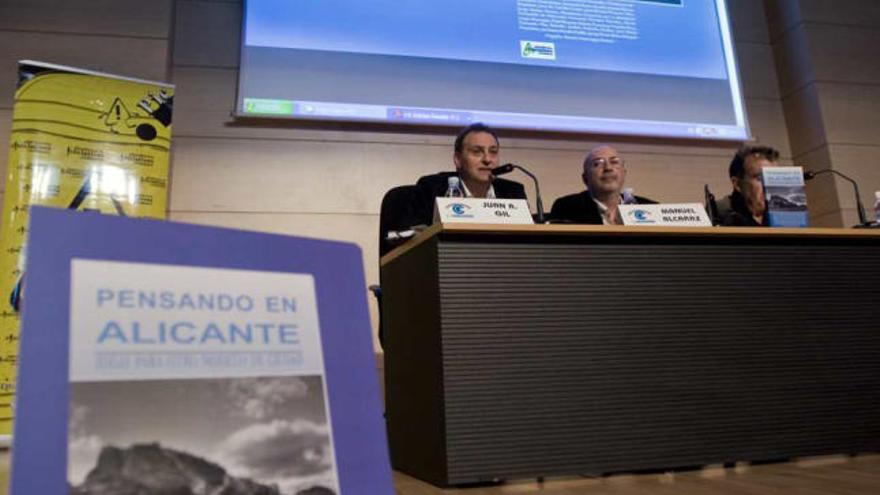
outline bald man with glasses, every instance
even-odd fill
[[[601,145],[592,149],[584,160],[582,178],[587,189],[580,193],[573,194],[557,199],[552,206],[550,217],[552,221],[560,223],[607,225],[623,224],[617,207],[624,202],[623,192],[627,170],[625,162],[616,149],[607,145]],[[656,202],[638,196],[626,199],[626,203],[645,204],[652,204]]]

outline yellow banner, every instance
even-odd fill
[[[129,216],[166,218],[173,86],[33,62],[19,62],[19,84],[15,96],[0,246],[0,402],[0,437],[11,435],[18,351],[20,309],[24,304],[27,275],[24,271],[29,206],[38,205]]]

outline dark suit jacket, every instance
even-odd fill
[[[723,211],[719,211],[720,223],[723,226],[734,226],[757,227],[767,226],[767,216],[765,215],[761,223],[756,222],[746,204],[744,197],[738,191],[734,191],[725,199],[730,207]]]
[[[601,214],[598,207],[587,190],[583,192],[569,195],[560,198],[553,202],[550,214],[551,221],[563,223],[584,224],[602,225],[603,223]],[[635,196],[636,204],[656,204],[656,202],[640,196]]]
[[[430,225],[433,220],[435,198],[445,196],[448,188],[448,178],[457,174],[454,172],[443,172],[421,177],[416,183],[420,196],[420,202],[418,214],[422,224]],[[492,183],[497,199],[527,199],[524,187],[520,183],[504,179],[496,178]]]

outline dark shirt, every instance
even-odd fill
[[[585,190],[580,193],[573,194],[562,197],[553,202],[550,214],[551,221],[559,223],[586,224],[599,225],[603,224],[601,212],[598,206],[589,192]],[[647,198],[635,196],[636,204],[656,204],[656,202]]]
[[[737,191],[733,191],[729,197],[730,210],[721,214],[721,226],[728,226],[753,227],[763,227],[767,226],[766,214],[761,223],[755,221],[753,216],[747,205],[743,196]]]
[[[448,177],[456,176],[456,172],[443,172],[421,177],[416,184],[420,196],[417,214],[420,224],[430,225],[433,220],[435,198],[445,196],[448,188]],[[503,199],[527,199],[524,187],[520,183],[504,179],[496,178],[492,182],[496,198]]]

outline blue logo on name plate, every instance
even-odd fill
[[[458,203],[454,203],[447,205],[447,209],[450,209],[454,217],[461,218],[472,218],[475,216],[467,212],[472,208],[466,204]]]
[[[641,209],[637,209],[628,213],[634,219],[636,223],[655,223],[657,222],[653,219],[650,211]]]

